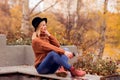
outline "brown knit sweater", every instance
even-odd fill
[[[58,53],[59,54],[64,54],[65,51],[63,49],[59,48],[60,46],[59,42],[57,40],[54,36],[50,35],[49,37],[45,35],[40,35],[40,37],[38,37],[32,40],[32,46],[35,56],[35,63],[34,64],[36,68],[40,62],[41,64],[42,61],[47,55],[50,51],[54,51]]]

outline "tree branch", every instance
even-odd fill
[[[90,44],[83,49],[84,51],[95,44],[101,39],[99,38],[96,40],[91,42],[91,44]],[[84,43],[87,44],[88,44],[88,42]]]
[[[40,3],[44,1],[45,0],[40,0],[33,8],[30,12],[31,15],[35,9]]]
[[[57,4],[59,1],[56,1],[56,2],[47,8],[45,9],[41,12],[41,11],[31,16],[30,18],[35,16],[41,13],[46,11]]]

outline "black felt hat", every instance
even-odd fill
[[[45,21],[47,24],[47,18],[44,18],[36,17],[32,20],[32,24],[35,29],[35,32],[39,24],[43,21]]]

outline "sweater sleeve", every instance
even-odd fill
[[[64,54],[65,51],[62,49],[53,45],[42,40],[38,38],[35,39],[35,40],[37,47],[38,50],[41,50],[42,47],[42,50],[49,51],[54,51],[60,54]]]
[[[49,38],[50,43],[58,47],[60,47],[60,44],[56,38],[52,35],[50,35]]]

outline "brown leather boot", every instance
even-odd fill
[[[67,76],[67,72],[62,65],[56,72],[56,75],[60,77],[66,77]]]
[[[77,70],[73,67],[71,67],[70,70],[70,72],[72,76],[73,77],[77,76],[78,77],[83,77],[86,73],[86,72],[81,70]]]

